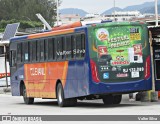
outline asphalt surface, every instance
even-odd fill
[[[105,106],[102,101],[103,100],[94,100],[90,101],[88,100],[82,101],[78,101],[78,102],[77,106],[73,107],[68,107],[62,108],[58,107],[57,102],[58,101],[54,100],[50,99],[51,100],[45,99],[35,99],[35,103],[32,105],[28,105],[24,104],[23,99],[22,97],[16,96],[11,96],[11,93],[8,92],[8,93],[1,92],[0,97],[0,115],[7,114],[7,115],[10,114],[15,115],[13,114],[20,115],[160,115],[160,101],[156,102],[147,102],[133,101],[129,101],[128,95],[123,95],[121,104],[117,105],[115,105]],[[1,90],[4,88],[0,87]]]

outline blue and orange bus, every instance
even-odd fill
[[[148,31],[146,24],[144,24],[137,22],[124,22],[120,23],[112,22],[107,23],[98,23],[81,26],[67,26],[64,28],[55,28],[51,31],[42,33],[33,34],[26,36],[15,37],[10,40],[10,64],[11,80],[12,96],[23,96],[25,104],[31,104],[34,102],[34,98],[49,98],[57,99],[59,107],[76,105],[78,99],[82,100],[89,99],[89,100],[96,99],[102,99],[105,104],[119,104],[122,98],[122,94],[125,94],[150,90],[152,89],[151,76],[151,71],[150,49]]]

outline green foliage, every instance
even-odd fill
[[[0,29],[0,32],[4,32],[4,29]]]
[[[3,32],[7,25],[8,24],[10,24],[20,22],[20,27],[18,28],[22,29],[31,28],[39,27],[43,27],[42,23],[40,22],[33,21],[19,20],[13,19],[11,20],[1,20],[0,23],[0,32]]]
[[[35,14],[40,13],[47,21],[48,22],[53,26],[55,19],[54,19],[56,15],[56,1],[54,0],[0,0],[0,20],[12,20],[12,19],[19,20],[37,21],[39,21]],[[29,22],[25,22],[23,23],[27,23],[26,26]],[[33,24],[29,24],[30,26]],[[3,25],[3,21],[2,22]]]

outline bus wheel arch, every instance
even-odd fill
[[[23,80],[21,80],[20,83],[20,96],[23,96],[24,102],[26,104],[33,104],[34,102],[34,98],[28,97],[27,98],[27,93],[25,84]]]
[[[75,106],[77,103],[77,99],[75,98],[69,98],[65,99],[64,94],[64,89],[62,84],[60,80],[57,80],[56,87],[56,96],[58,104],[60,107],[73,106]]]

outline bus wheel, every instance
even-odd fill
[[[23,95],[24,103],[27,104],[33,104],[34,102],[34,98],[27,97],[27,93],[25,85],[23,87]]]
[[[64,96],[64,91],[61,83],[59,83],[57,87],[57,94],[56,92],[57,96],[58,105],[61,107],[72,106],[76,105],[77,101],[78,100],[73,98],[67,99],[65,99]]]
[[[139,93],[141,92],[137,93],[135,99],[136,97],[136,101],[141,101],[141,93]]]
[[[120,104],[120,103],[122,99],[122,95],[115,95],[113,100],[113,104]]]
[[[103,98],[103,102],[105,105],[109,105],[113,104],[114,97],[112,96],[114,95],[107,95],[103,96],[102,100]]]

